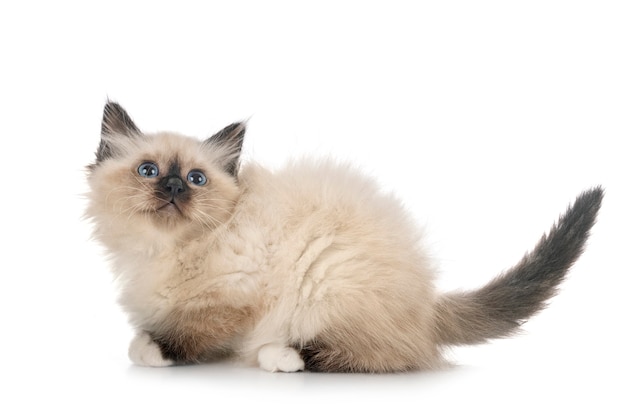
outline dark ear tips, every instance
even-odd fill
[[[96,161],[99,162],[112,157],[113,153],[110,142],[105,139],[106,136],[117,135],[133,136],[141,133],[139,129],[122,106],[115,102],[108,100],[104,107],[101,128],[101,140],[96,155]]]
[[[140,133],[140,131],[123,107],[117,103],[112,101],[107,101],[104,108],[102,123],[102,134],[120,134],[131,135]]]
[[[237,122],[229,125],[211,137],[207,141],[220,145],[231,145],[235,144],[241,147],[245,133],[246,129],[246,122]]]
[[[239,167],[241,151],[246,130],[246,122],[237,122],[229,125],[205,141],[209,145],[219,146],[226,149],[228,154],[225,160],[224,167],[225,171],[236,178]]]

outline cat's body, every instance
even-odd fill
[[[420,234],[397,200],[380,192],[372,182],[349,167],[330,162],[300,161],[273,172],[253,163],[239,168],[239,157],[244,131],[243,124],[233,124],[204,142],[169,133],[142,134],[119,105],[108,102],[103,122],[103,137],[95,163],[89,167],[90,203],[87,214],[95,223],[94,235],[106,246],[121,284],[121,302],[138,334],[130,348],[131,359],[138,364],[155,366],[206,361],[232,354],[271,371],[311,370],[377,372],[435,368],[442,364],[441,349],[447,345],[479,342],[513,333],[523,321],[542,308],[582,249],[601,202],[602,192],[599,188],[583,194],[548,236],[518,266],[475,292],[440,294],[433,289],[434,272],[420,242]]]

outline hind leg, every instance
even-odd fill
[[[258,355],[258,362],[260,367],[270,372],[294,372],[304,370],[304,362],[297,351],[293,348],[278,344],[267,344],[260,348]]]
[[[129,357],[134,364],[142,366],[163,367],[173,365],[173,361],[164,358],[159,345],[154,342],[148,333],[144,332],[139,332],[131,342],[128,353]]]

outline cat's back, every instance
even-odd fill
[[[346,234],[351,237],[366,236],[370,235],[377,238],[389,238],[411,243],[415,242],[419,232],[400,201],[391,194],[383,192],[376,181],[348,163],[338,162],[331,159],[298,159],[275,171],[271,171],[257,165],[250,165],[243,169],[241,177],[248,198],[247,207],[255,210],[255,216],[268,218],[282,228],[296,228],[319,234],[327,233]]]
[[[331,159],[314,159],[304,158],[290,162],[281,168],[272,171],[255,164],[249,165],[244,168],[240,176],[247,192],[256,197],[266,197],[290,209],[304,208],[317,210],[330,208],[337,209],[342,205],[346,207],[353,207],[359,205],[386,202],[390,198],[383,195],[373,179],[363,174],[356,168],[346,163],[338,162]]]

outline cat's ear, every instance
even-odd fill
[[[241,154],[246,127],[245,122],[238,122],[229,125],[205,141],[205,145],[218,148],[225,150],[223,160],[222,158],[224,170],[234,177],[237,177],[240,161]]]
[[[96,154],[96,158],[98,162],[113,156],[112,142],[111,138],[115,136],[122,136],[131,137],[135,135],[141,134],[139,129],[122,106],[115,102],[108,101],[104,108],[101,129],[101,140]]]
[[[140,134],[140,131],[123,107],[116,102],[108,101],[104,108],[102,123],[102,135],[110,135],[114,134],[127,135],[133,135]]]

